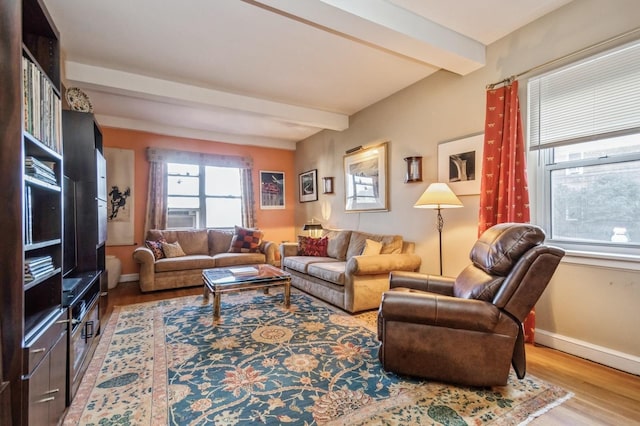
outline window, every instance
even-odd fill
[[[640,244],[640,42],[635,42],[528,80],[528,125],[530,150],[539,151],[538,172],[538,215],[541,219],[551,242],[569,249],[601,253],[639,254]]]
[[[218,167],[171,163],[167,163],[168,228],[232,228],[236,225],[242,224],[242,197],[240,169],[231,167]]]

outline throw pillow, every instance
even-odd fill
[[[365,244],[365,246],[363,250],[362,255],[367,256],[380,254],[380,253],[382,249],[382,244],[381,242],[373,241],[375,240],[366,239]]]
[[[258,253],[263,236],[263,231],[256,229],[252,229],[235,226],[235,232],[228,252],[233,253]]]
[[[153,253],[155,260],[165,258],[165,254],[163,250],[162,244],[166,242],[166,240],[164,239],[160,239],[155,241],[151,240],[146,240],[145,242],[145,246],[150,249]]]
[[[177,241],[173,243],[163,242],[162,245],[163,251],[166,257],[169,258],[185,256],[186,255],[179,243]]]
[[[389,242],[386,238],[382,240],[383,246],[380,254],[398,254],[402,252],[403,244],[403,238],[400,236],[393,236]]]
[[[328,237],[315,238],[304,236],[298,236],[298,256],[310,256],[327,257]]]

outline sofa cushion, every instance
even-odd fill
[[[212,257],[215,261],[216,267],[220,267],[240,265],[259,264],[265,263],[266,259],[265,255],[262,253],[219,253]]]
[[[283,267],[289,268],[302,273],[307,273],[307,269],[310,264],[325,262],[334,262],[337,260],[335,258],[327,257],[298,256],[288,256],[283,259]]]
[[[344,285],[345,281],[345,274],[346,262],[342,261],[340,262],[327,262],[313,263],[308,265],[307,270],[308,275],[339,285]]]
[[[366,232],[353,231],[349,243],[346,255],[346,260],[354,256],[361,255],[364,249],[367,238],[368,239],[383,243],[381,254],[391,254],[400,253],[402,248],[402,237],[395,235],[387,235],[364,233]]]
[[[362,255],[367,256],[375,255],[379,255],[383,246],[381,242],[378,242],[370,239],[366,239],[365,246],[362,252]]]
[[[208,235],[209,255],[213,256],[220,253],[227,253],[231,245],[234,233],[230,231],[225,231],[213,229],[208,229]]]
[[[328,237],[327,254],[330,257],[340,260],[346,260],[347,256],[347,250],[352,231],[346,230],[341,231],[333,230],[325,230],[323,236]]]
[[[158,240],[146,240],[145,242],[145,246],[151,250],[154,256],[155,261],[156,260],[160,259],[165,258],[165,255],[163,251],[162,244],[166,242],[167,241],[163,238],[162,238]]]
[[[176,239],[180,244],[185,253],[190,255],[195,254],[209,255],[207,231],[206,229],[198,229],[196,230],[190,230],[176,231]]]
[[[298,236],[298,250],[297,255],[302,256],[312,256],[327,257],[328,237],[316,238],[304,236]]]
[[[196,229],[194,230],[149,230],[147,234],[147,240],[155,240],[164,239],[168,242],[173,243],[177,241],[179,242],[184,252],[189,255],[194,254],[199,254],[208,255],[208,248],[207,229]]]
[[[186,254],[183,250],[179,242],[175,241],[177,242],[172,243],[164,242],[162,244],[162,248],[166,258],[170,258],[179,257],[185,256]]]
[[[384,236],[380,241],[383,245],[380,254],[399,254],[403,252],[403,240],[402,236],[396,235],[390,236]]]
[[[205,255],[187,255],[179,257],[161,259],[155,262],[154,268],[156,273],[161,272],[180,271],[198,269],[204,269],[216,267],[215,261],[212,257]]]
[[[262,230],[246,228],[235,226],[235,232],[228,250],[229,253],[255,253],[259,252],[259,248],[263,238],[263,234]]]

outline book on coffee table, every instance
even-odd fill
[[[238,267],[236,268],[229,268],[229,271],[235,276],[246,276],[257,275],[258,273],[258,269],[254,267]]]

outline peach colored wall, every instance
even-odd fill
[[[122,274],[138,274],[138,267],[132,258],[132,253],[136,246],[144,243],[144,224],[149,164],[146,159],[146,147],[156,147],[214,154],[248,156],[253,158],[254,164],[253,176],[254,182],[254,198],[259,204],[259,171],[283,171],[285,175],[285,210],[262,210],[256,205],[257,226],[264,231],[266,240],[278,242],[292,239],[294,235],[294,209],[296,200],[296,177],[294,163],[294,151],[224,143],[160,135],[145,132],[105,127],[103,131],[103,142],[105,147],[133,149],[135,157],[134,218],[135,246],[107,246],[106,255],[114,255],[122,260]]]

